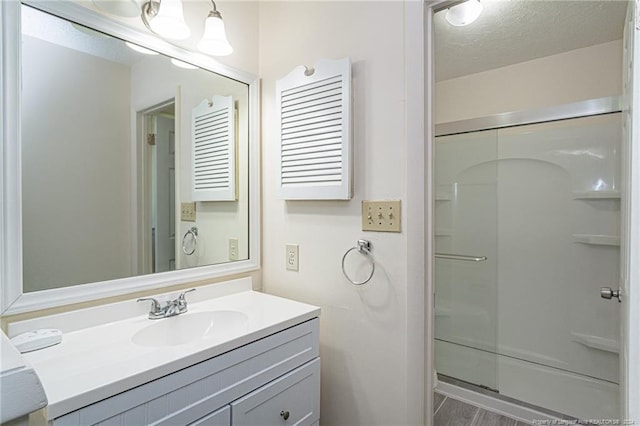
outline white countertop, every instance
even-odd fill
[[[244,313],[248,318],[245,327],[231,334],[219,335],[176,346],[148,347],[135,344],[130,339],[137,331],[151,324],[172,319],[149,320],[146,315],[133,317],[64,333],[62,343],[48,348],[23,355],[36,371],[44,387],[49,403],[46,409],[46,419],[52,419],[131,388],[135,387],[194,364],[319,316],[320,310],[316,307],[253,291],[243,291],[237,293],[189,304],[189,313],[222,310],[232,310]]]

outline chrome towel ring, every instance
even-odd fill
[[[182,250],[184,254],[188,255],[192,255],[196,251],[198,240],[197,241],[198,230],[196,226],[192,226],[184,235],[182,241]],[[188,236],[192,236],[191,237],[192,242],[190,251],[187,247],[186,242]]]
[[[375,262],[371,253],[371,245],[370,241],[361,239],[357,241],[357,246],[351,248],[346,251],[342,258],[342,270],[344,275],[352,284],[357,285],[361,285],[365,284],[370,281],[374,274],[375,270]],[[348,254],[354,250],[356,250],[367,258],[372,267],[371,272],[367,279],[363,281],[359,282],[352,280],[348,275],[345,269],[345,260]]]

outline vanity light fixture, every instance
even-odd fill
[[[221,15],[217,10],[215,2],[211,0],[213,7],[205,21],[205,27],[203,36],[197,46],[200,51],[215,56],[226,56],[232,53],[233,49],[227,40],[224,23]]]
[[[190,30],[184,19],[184,14],[182,4],[182,0],[150,0],[143,4],[141,16],[143,22],[150,31],[164,38],[176,40],[180,40],[188,38],[190,34]],[[200,51],[207,54],[215,56],[226,56],[232,53],[233,49],[227,40],[224,23],[221,15],[216,6],[215,2],[211,0],[213,7],[206,18],[203,36],[197,46]]]
[[[182,0],[168,0],[154,1],[152,0],[145,3],[142,7],[141,17],[143,22],[148,29],[154,33],[164,38],[175,40],[182,40],[188,38],[191,32],[184,19]]]
[[[466,1],[455,5],[447,9],[445,17],[450,24],[454,26],[465,26],[470,24],[476,20],[480,15],[483,9],[483,7],[479,0],[468,0]]]

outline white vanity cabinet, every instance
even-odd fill
[[[76,425],[196,425],[200,426],[225,425],[315,425],[319,422],[320,369],[319,350],[318,319],[314,318],[214,357],[99,401],[53,419],[50,424],[57,426]]]

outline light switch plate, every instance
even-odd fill
[[[196,203],[194,202],[188,202],[186,203],[181,203],[181,219],[182,221],[186,221],[195,222],[196,220]]]
[[[229,246],[229,260],[238,260],[239,256],[238,251],[239,251],[238,244],[238,239],[236,238],[231,238],[228,240]]]
[[[299,257],[298,259],[299,251],[299,245],[286,244],[286,270],[299,271]]]
[[[362,231],[392,232],[401,232],[401,200],[377,201],[362,200]]]

